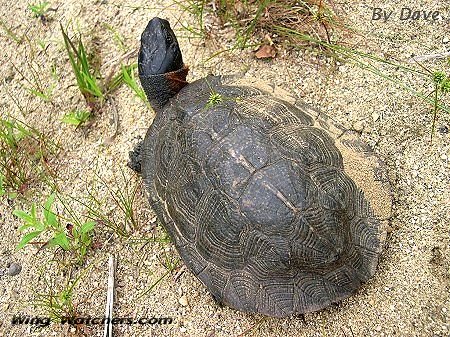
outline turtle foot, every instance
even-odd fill
[[[129,168],[133,170],[138,173],[141,173],[141,152],[143,141],[140,141],[135,147],[132,151],[129,152],[129,160],[127,164]]]

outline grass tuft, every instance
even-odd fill
[[[126,177],[125,172],[121,169],[121,176],[114,178],[113,182],[107,182],[97,174],[95,179],[89,182],[89,189],[85,197],[70,197],[74,200],[85,207],[87,218],[112,231],[120,237],[130,238],[133,234],[141,229],[141,225],[137,211],[137,207],[136,203],[139,199],[138,196],[142,190],[141,183],[136,180],[134,176]]]
[[[8,195],[11,199],[19,194],[23,195],[34,182],[38,182],[48,174],[52,174],[48,164],[52,155],[56,154],[59,147],[37,130],[16,119],[0,117],[0,172],[3,195]]]
[[[253,1],[231,0],[216,0],[207,2],[203,0],[189,0],[185,1],[174,1],[182,10],[193,15],[198,23],[198,27],[183,26],[183,29],[195,36],[204,38],[212,35],[211,31],[217,28],[229,26],[233,27],[235,34],[234,48],[246,48],[256,45],[248,42],[254,38],[261,41],[268,36],[276,43],[284,43],[286,39],[293,43],[300,43],[305,44],[305,40],[300,40],[290,35],[277,32],[274,27],[279,26],[307,34],[319,40],[331,43],[336,36],[335,32],[348,30],[335,12],[332,1],[326,0],[306,0],[302,1],[286,0],[269,0]],[[207,23],[207,16],[216,18],[213,24]]]
[[[126,65],[121,65],[121,73],[123,81],[135,94],[135,95],[145,103],[148,103],[148,101],[145,93],[141,86],[137,83],[135,76],[135,69],[137,68],[137,64],[135,62],[134,64],[125,66]]]
[[[208,101],[206,105],[207,108],[215,106],[224,101],[222,95],[216,92],[212,91],[209,96]]]
[[[33,289],[34,297],[32,304],[36,307],[42,309],[50,320],[60,324],[62,320],[82,316],[78,309],[80,303],[77,300],[75,291],[80,282],[91,269],[92,265],[89,265],[80,271],[78,275],[74,278],[72,275],[75,268],[71,267],[68,271],[64,269],[64,274],[67,274],[67,278],[63,283],[53,277],[40,276],[38,280],[44,280],[45,284],[44,291],[41,286],[39,290]],[[50,266],[52,272],[60,266]],[[74,325],[77,331],[82,327],[79,325]]]
[[[71,66],[75,75],[78,87],[85,99],[88,105],[94,110],[98,109],[102,104],[105,97],[103,88],[98,79],[96,78],[94,69],[91,65],[84,45],[80,37],[77,48],[74,42],[69,38],[61,23],[60,27],[64,40],[65,49],[68,55]]]
[[[33,14],[35,18],[39,18],[45,15],[48,10],[49,2],[45,1],[44,2],[40,2],[37,4],[29,4],[28,8]]]

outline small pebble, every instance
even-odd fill
[[[185,333],[187,330],[185,327],[180,327],[180,332]]]
[[[448,127],[444,125],[443,125],[439,127],[438,130],[441,134],[447,134],[449,131]]]
[[[358,121],[353,124],[353,126],[354,130],[358,132],[362,132],[364,128],[364,125],[362,121]]]
[[[183,306],[188,306],[188,301],[186,296],[184,295],[179,298],[179,303]]]
[[[348,69],[347,68],[345,65],[341,65],[343,66],[339,66],[338,69],[339,71],[343,73],[347,72]]]
[[[450,41],[449,37],[445,36],[442,41],[444,44],[449,42]]]
[[[22,266],[20,264],[16,263],[11,263],[11,264],[8,269],[8,275],[12,276],[16,276],[17,275],[21,272]]]
[[[374,122],[378,121],[378,120],[380,117],[381,116],[377,113],[375,112],[373,113],[372,114],[372,118]]]

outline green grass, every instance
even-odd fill
[[[196,26],[181,25],[192,37],[206,38],[213,37],[205,25],[205,16],[210,15],[216,17],[218,22],[223,25],[230,25],[235,31],[234,43],[232,49],[239,48],[246,48],[261,44],[267,34],[273,38],[276,43],[281,43],[289,37],[285,35],[275,35],[272,29],[273,25],[282,25],[288,28],[304,32],[321,40],[331,42],[335,30],[346,30],[347,28],[338,18],[333,9],[331,0],[306,0],[302,1],[286,0],[265,0],[257,1],[223,0],[206,1],[201,0],[172,1],[183,11],[195,17]]]
[[[140,100],[147,104],[148,102],[146,95],[144,91],[141,86],[137,83],[135,75],[135,71],[137,67],[137,63],[135,63],[131,65],[121,65],[121,73],[123,81],[135,94]]]
[[[23,195],[33,184],[42,180],[48,175],[52,175],[53,173],[49,166],[49,161],[57,152],[59,147],[36,129],[31,127],[16,119],[0,116],[0,174],[2,177],[2,191],[10,197],[16,197],[18,194]]]
[[[80,37],[76,47],[74,41],[70,39],[67,33],[61,25],[61,30],[63,35],[65,48],[67,54],[79,89],[85,99],[92,116],[101,109],[105,100],[117,90],[121,85],[126,84],[143,102],[148,103],[144,92],[136,80],[135,73],[137,64],[127,65],[121,65],[120,71],[116,73],[114,67],[110,74],[106,78],[101,77],[99,69],[100,64],[94,61],[96,52],[88,53]],[[82,124],[84,115],[77,114],[72,112],[65,116],[65,122],[75,125]],[[111,26],[106,26],[116,35],[116,41],[120,46],[124,47],[123,40]]]
[[[49,293],[43,293],[35,292],[35,300],[33,301],[33,305],[44,310],[44,311],[52,321],[59,323],[63,317],[71,317],[75,316],[76,312],[75,307],[73,303],[73,292],[78,280],[74,280],[76,282],[68,283],[59,291],[52,287],[49,287]]]
[[[91,116],[92,115],[90,111],[84,110],[73,110],[65,115],[62,119],[62,122],[67,123],[65,124],[73,125],[77,127],[83,124],[88,121]]]
[[[64,269],[64,275],[67,275],[64,283],[51,277],[47,277],[43,275],[38,279],[44,281],[44,287],[40,286],[38,290],[33,289],[34,297],[32,303],[34,306],[43,310],[46,316],[56,323],[60,323],[62,318],[82,316],[78,309],[75,291],[77,287],[85,275],[90,269],[92,264],[80,271],[77,277],[73,278],[74,268]],[[59,268],[59,264],[55,266],[51,266],[43,269],[52,269]]]
[[[36,4],[29,4],[28,8],[33,14],[35,18],[39,18],[43,16],[47,13],[49,4],[49,2],[45,1],[44,2],[40,2]]]
[[[136,79],[136,75],[135,75],[137,67],[137,62],[132,64],[128,65],[121,64],[119,72],[115,76],[111,76],[111,80],[109,81],[108,88],[108,94],[112,93],[117,89],[123,84],[130,88],[134,93],[136,97],[137,97],[143,102],[149,106],[149,104],[144,91]]]
[[[71,40],[61,24],[60,28],[63,36],[65,48],[67,54],[74,73],[79,90],[84,97],[88,105],[93,109],[98,108],[97,105],[101,106],[105,98],[104,89],[100,82],[95,75],[96,71],[90,63],[86,50],[81,38],[79,38],[78,46],[76,47],[74,42]]]
[[[18,229],[23,235],[15,250],[23,249],[26,245],[35,244],[41,245],[39,249],[59,247],[65,251],[69,251],[73,253],[78,264],[82,264],[89,248],[91,245],[93,232],[95,225],[95,221],[81,221],[79,216],[65,203],[61,197],[59,198],[69,216],[68,218],[56,213],[53,209],[56,194],[51,194],[47,199],[44,205],[40,206],[41,214],[38,214],[36,205],[34,202],[29,211],[19,210],[14,210],[12,213],[23,221],[23,225]],[[35,241],[39,238],[44,238],[43,241]]]
[[[137,204],[138,196],[142,191],[142,186],[140,181],[136,180],[134,176],[127,177],[122,169],[119,177],[115,176],[113,181],[106,181],[96,174],[94,179],[85,183],[88,188],[85,197],[70,197],[75,201],[84,206],[87,218],[112,231],[121,237],[128,238],[141,229],[141,223],[137,213]]]

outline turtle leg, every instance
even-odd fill
[[[142,160],[141,153],[143,142],[144,141],[140,141],[134,148],[133,150],[129,152],[129,161],[127,164],[131,169],[138,173],[141,173],[141,162]]]

